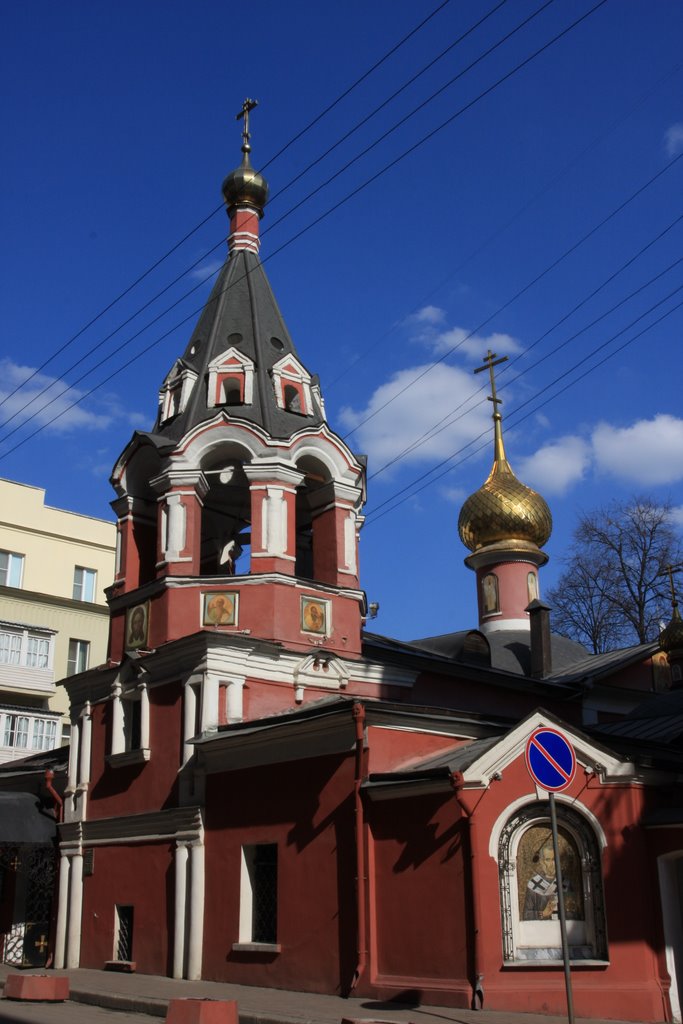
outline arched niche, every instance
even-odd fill
[[[247,574],[250,570],[251,524],[251,499],[248,481],[244,471],[244,465],[251,461],[251,453],[245,446],[232,440],[210,449],[206,454],[201,467],[209,488],[203,500],[200,563],[200,574],[205,575],[224,575]]]

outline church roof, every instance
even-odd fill
[[[530,639],[529,630],[497,630],[485,635],[469,630],[412,640],[410,646],[459,661],[465,653],[465,643],[473,633],[478,633],[490,649],[490,668],[515,674],[529,675],[531,666],[530,653]],[[553,634],[551,638],[553,671],[552,679],[589,658],[586,649],[579,643],[558,634]]]
[[[223,266],[182,356],[174,365],[171,372],[188,370],[198,375],[184,409],[179,414],[162,422],[160,414],[151,435],[175,443],[200,423],[214,418],[222,408],[231,418],[261,425],[271,437],[287,439],[304,427],[320,425],[325,419],[314,389],[311,413],[289,411],[278,406],[273,379],[273,367],[289,355],[301,364],[259,257],[249,250],[234,250]],[[229,349],[234,349],[254,365],[253,397],[251,403],[217,408],[208,404],[207,383],[210,365]],[[316,388],[317,376],[310,381]]]

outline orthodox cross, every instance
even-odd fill
[[[39,940],[34,942],[34,947],[38,949],[41,955],[44,953],[48,946],[48,942],[46,938],[45,934],[42,934]]]
[[[677,602],[674,578],[674,573],[681,571],[683,568],[683,563],[679,563],[675,565],[670,564],[664,567],[663,571],[658,574],[659,577],[668,576],[671,594],[672,607],[677,607],[678,602]]]
[[[9,865],[11,869],[16,872],[21,865],[21,863],[15,851]]]
[[[249,113],[258,105],[258,101],[250,98],[246,98],[239,113],[235,117],[236,120],[244,119],[244,124],[242,134],[243,144],[242,148],[243,152],[250,152],[250,146]]]
[[[476,374],[482,372],[488,368],[489,371],[492,395],[486,397],[494,404],[494,417],[498,410],[497,405],[502,404],[502,400],[497,397],[494,371],[494,367],[508,360],[508,356],[499,357],[489,349],[484,360],[484,364],[473,371]]]

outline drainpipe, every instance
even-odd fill
[[[365,912],[366,892],[366,871],[364,842],[365,836],[364,812],[361,791],[363,775],[364,731],[365,723],[365,709],[362,704],[354,703],[352,711],[355,727],[355,754],[354,799],[356,859],[356,898],[357,920],[357,953],[358,959],[350,989],[351,993],[355,989],[364,973],[367,961],[366,916]]]
[[[45,786],[48,792],[55,802],[57,806],[57,811],[56,818],[58,822],[62,822],[63,806],[63,801],[62,799],[52,785],[55,772],[48,768],[45,772]]]
[[[474,816],[475,807],[468,792],[463,789],[464,781],[462,772],[457,771],[452,773],[450,779],[456,798],[468,824],[468,840],[471,870],[471,910],[474,938],[472,1009],[479,1010],[483,1009],[484,998],[483,981],[484,976],[480,971],[483,960],[479,905],[480,880],[479,875],[479,862],[476,853],[478,847],[477,843],[476,822]]]

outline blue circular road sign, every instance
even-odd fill
[[[527,768],[533,780],[542,788],[551,792],[559,792],[567,788],[573,780],[576,769],[576,759],[573,747],[567,738],[556,730],[548,727],[542,727],[535,730],[528,739],[525,753]]]

